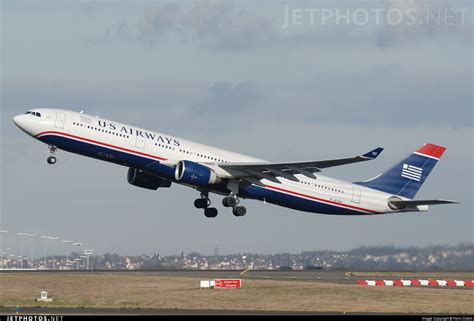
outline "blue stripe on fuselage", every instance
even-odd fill
[[[39,138],[41,141],[67,151],[78,154],[114,163],[120,165],[142,169],[144,169],[155,172],[162,177],[174,181],[174,176],[175,170],[171,167],[160,164],[159,161],[145,157],[93,144],[61,136],[53,135],[46,135]]]
[[[288,194],[252,184],[245,187],[242,192],[243,196],[255,199],[264,200],[267,202],[301,211],[323,214],[348,215],[372,215],[370,214],[332,205]]]
[[[156,160],[126,152],[90,143],[56,135],[46,135],[37,139],[47,144],[53,145],[63,150],[89,157],[114,163],[120,165],[142,169],[154,173],[159,176],[176,183],[174,175],[175,171],[173,168],[161,164]],[[252,184],[243,187],[239,196],[246,198],[260,200],[301,211],[324,214],[349,215],[369,215],[371,214],[319,202],[315,200],[310,200]],[[209,190],[215,192],[222,194],[229,194],[225,185],[220,184],[213,186],[209,186]]]

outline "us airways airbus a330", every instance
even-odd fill
[[[380,147],[359,156],[338,159],[292,162],[270,162],[148,130],[75,111],[42,108],[30,110],[14,117],[13,121],[25,133],[48,145],[51,155],[47,159],[48,164],[56,164],[55,152],[59,149],[128,167],[127,179],[130,184],[147,189],[169,188],[174,183],[186,185],[200,191],[200,197],[194,201],[195,208],[203,209],[206,217],[216,217],[218,212],[209,199],[209,192],[223,195],[222,205],[231,209],[234,216],[245,216],[246,208],[240,205],[241,199],[254,199],[302,211],[325,214],[346,215],[370,215],[390,213],[428,211],[428,205],[454,203],[447,200],[413,200],[416,194],[446,149],[428,142],[380,175],[366,181],[351,183],[327,177],[319,174],[325,168],[372,160],[383,151]]]

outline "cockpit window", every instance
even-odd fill
[[[38,112],[28,111],[24,114],[31,114],[32,116],[41,117],[41,114]]]

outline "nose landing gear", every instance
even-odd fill
[[[52,155],[47,158],[47,159],[48,164],[55,164],[57,162],[57,158],[54,156],[57,149],[57,147],[52,145],[49,145],[48,147],[49,151]]]
[[[57,162],[57,158],[55,156],[51,156],[47,158],[48,165],[49,164],[55,164]]]

